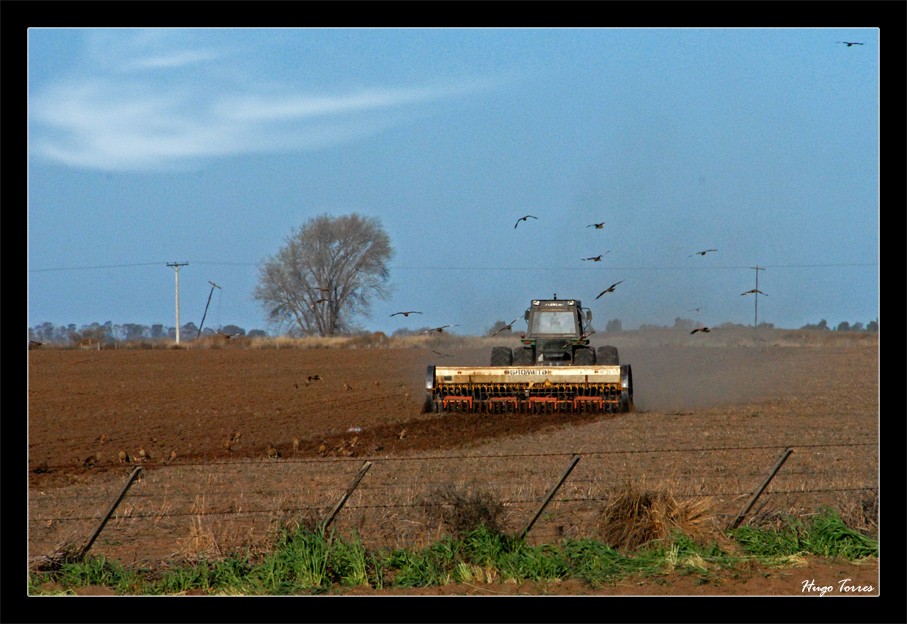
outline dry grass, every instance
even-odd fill
[[[325,337],[315,336],[299,337],[279,336],[251,337],[238,335],[229,337],[224,334],[205,335],[199,338],[187,337],[176,345],[171,338],[118,342],[61,344],[45,343],[36,348],[43,350],[71,349],[335,349],[410,348],[448,349],[465,348],[490,348],[497,345],[518,346],[519,331],[493,337],[438,333],[389,336],[379,331]],[[595,335],[591,338],[594,347],[607,344],[619,347],[656,346],[695,346],[718,347],[759,345],[764,346],[805,347],[835,346],[848,347],[870,344],[878,340],[879,332],[760,328],[757,333],[751,328],[736,326],[732,327],[715,327],[709,334],[692,336],[686,329],[664,328],[650,328]]]
[[[655,541],[667,541],[674,532],[680,532],[699,543],[705,543],[719,539],[721,533],[717,523],[717,517],[712,511],[712,500],[707,497],[677,501],[670,492],[649,490],[632,483],[627,483],[610,494],[598,520],[597,531],[601,540],[616,549],[632,550]]]

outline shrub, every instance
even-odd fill
[[[494,533],[500,533],[504,507],[490,492],[480,490],[474,483],[458,488],[451,484],[446,484],[437,488],[424,497],[421,503],[430,525],[443,527],[457,537],[462,537],[479,528],[485,528]]]

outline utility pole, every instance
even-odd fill
[[[758,265],[749,268],[755,269],[756,273],[754,299],[755,314],[754,318],[754,337],[758,329],[758,301],[759,291],[758,289],[759,271],[763,271],[766,269]]]
[[[181,263],[177,262],[167,263],[167,266],[173,267],[175,270],[175,292],[176,314],[176,344],[179,344],[180,340],[180,318],[179,295],[179,271],[181,267],[190,264],[185,261]]]
[[[197,338],[199,337],[204,323],[210,302],[215,288],[222,289],[220,286],[209,280],[209,283],[212,287],[208,298],[203,316],[200,324],[198,330]]]

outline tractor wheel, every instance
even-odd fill
[[[531,366],[534,364],[533,359],[533,354],[532,349],[520,347],[514,350],[512,364],[518,366]]]
[[[585,347],[577,347],[574,353],[573,364],[580,366],[590,366],[595,364],[595,353],[591,348]]]
[[[508,347],[497,346],[492,348],[491,359],[491,366],[510,366],[513,362],[513,350]]]
[[[632,370],[630,365],[621,365],[621,384],[622,388],[619,399],[619,412],[629,412],[634,410],[633,387]]]
[[[602,346],[597,349],[597,363],[601,365],[619,365],[619,356],[617,348],[613,346]]]

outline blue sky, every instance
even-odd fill
[[[391,297],[375,302],[370,316],[356,319],[362,328],[381,332],[454,324],[453,333],[476,334],[521,315],[533,297],[579,298],[592,309],[596,330],[619,318],[626,330],[645,324],[672,325],[678,316],[711,325],[754,321],[754,267],[759,264],[759,320],[790,329],[821,320],[866,323],[879,317],[879,30],[874,28],[762,28],[120,29],[35,29],[28,31],[28,325],[106,322],[175,325],[175,272],[167,262],[189,262],[180,271],[180,322],[200,324],[213,282],[217,284],[204,326],[268,330],[265,312],[252,297],[261,262],[277,252],[290,232],[318,214],[378,217],[396,252],[389,265]],[[622,280],[616,291],[594,299],[605,287]],[[415,309],[424,313],[404,318],[390,313]],[[539,217],[513,226],[525,213]],[[605,253],[601,263],[581,259]]]

